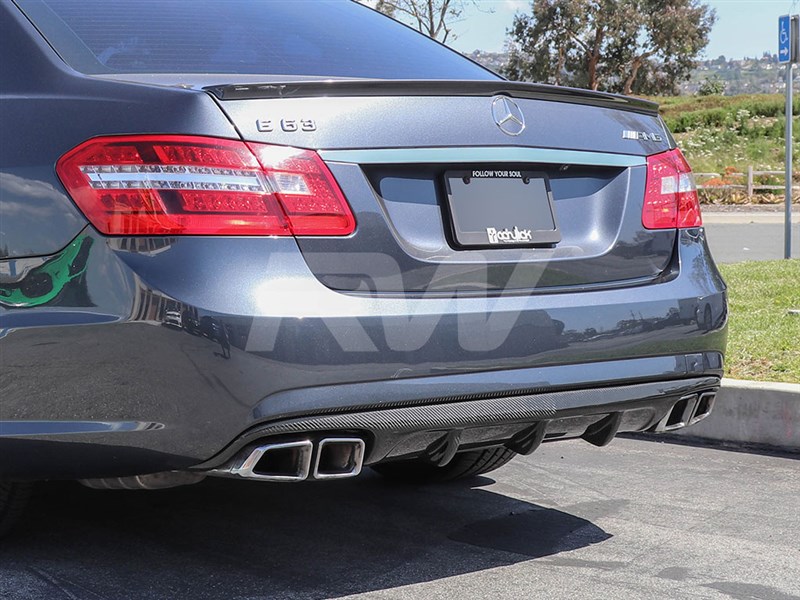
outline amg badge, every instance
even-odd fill
[[[523,243],[532,241],[532,231],[529,229],[523,229],[521,230],[515,226],[512,231],[507,228],[498,230],[489,226],[486,230],[490,244],[519,243]]]
[[[661,142],[665,140],[662,135],[655,133],[650,133],[638,131],[630,130],[623,130],[622,135],[622,139],[642,141]]]

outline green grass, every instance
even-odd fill
[[[749,262],[719,266],[729,287],[729,307],[730,313],[728,347],[726,358],[726,376],[741,379],[781,382],[800,383],[800,315],[788,315],[788,309],[800,309],[800,259],[779,261]]]

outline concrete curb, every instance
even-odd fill
[[[751,223],[768,224],[783,224],[785,221],[785,216],[783,212],[744,212],[740,213],[730,212],[723,212],[703,211],[702,216],[704,224],[747,224]],[[793,209],[792,217],[791,221],[793,225],[800,224],[800,211]]]
[[[724,378],[713,411],[707,418],[692,426],[670,433],[679,438],[748,447],[773,448],[785,452],[800,453],[800,384],[770,383],[738,380]]]

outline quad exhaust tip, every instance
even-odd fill
[[[359,438],[325,438],[315,443],[310,440],[301,440],[260,445],[250,450],[244,457],[234,461],[231,465],[211,472],[208,474],[276,482],[297,482],[309,479],[324,480],[347,478],[359,475],[362,469],[365,452],[365,442]]]
[[[705,418],[712,412],[716,396],[716,392],[704,392],[699,394],[695,394],[681,398],[668,412],[662,420],[656,425],[655,432],[667,432],[672,431],[695,424]]]
[[[230,473],[240,477],[265,481],[295,482],[307,479],[310,472],[313,450],[313,443],[308,440],[261,445],[253,449],[240,466],[230,469]]]
[[[706,392],[701,394],[700,394],[693,414],[688,425],[692,425],[707,417],[713,409],[716,397],[716,392]]]
[[[365,442],[358,438],[327,438],[319,441],[313,472],[313,478],[323,480],[355,477],[361,472],[365,451]]]

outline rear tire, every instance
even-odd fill
[[[435,466],[421,459],[406,460],[376,465],[372,468],[388,479],[409,483],[438,483],[477,476],[497,469],[509,462],[517,453],[502,447],[468,451],[456,454],[452,460],[445,466]]]
[[[6,535],[19,519],[22,514],[31,494],[33,484],[29,483],[8,482],[0,481],[0,537]]]

